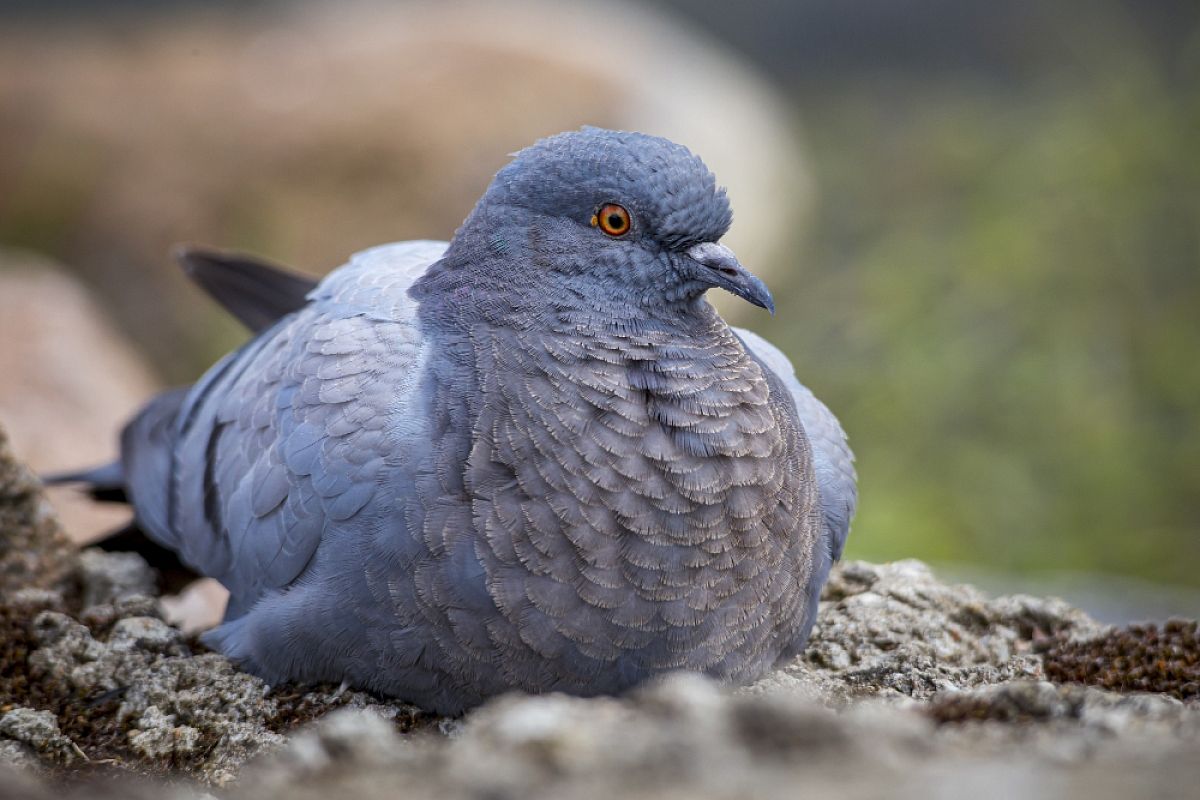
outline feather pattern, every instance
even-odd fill
[[[315,286],[301,306],[291,297],[260,299],[274,278],[256,266],[255,291],[239,300],[240,315],[265,326],[261,334],[211,369],[195,386],[152,402],[126,429],[121,460],[138,518],[153,538],[232,592],[224,624],[207,635],[207,643],[269,681],[346,681],[452,714],[507,690],[612,693],[667,670],[693,668],[730,681],[750,681],[804,646],[830,564],[841,552],[856,501],[852,456],[836,418],[799,383],[783,354],[752,333],[729,328],[703,299],[702,290],[742,268],[722,261],[723,274],[695,259],[729,251],[691,243],[715,241],[729,224],[728,200],[690,152],[649,137],[586,131],[581,140],[617,136],[580,164],[555,143],[503,170],[452,243],[407,242],[365,250]],[[645,172],[654,203],[631,194],[636,240],[594,240],[579,198],[634,191]],[[762,306],[771,301],[760,281],[729,285]],[[571,168],[601,172],[599,188],[571,179]],[[631,156],[642,145],[660,147],[656,155]]]

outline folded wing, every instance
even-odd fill
[[[442,254],[442,243],[412,242],[374,248],[358,255],[319,284],[301,308],[290,314],[294,296],[282,304],[264,301],[259,311],[286,314],[246,345],[212,368],[187,394],[153,402],[128,428],[122,445],[126,476],[138,517],[153,538],[179,553],[185,563],[221,581],[232,592],[228,620],[244,612],[266,589],[286,586],[300,576],[316,551],[327,526],[345,524],[371,505],[389,462],[405,456],[395,438],[398,420],[418,412],[414,395],[425,348],[407,287]]]
[[[811,443],[830,556],[835,560],[841,557],[857,503],[857,478],[854,466],[854,457],[842,428],[835,415],[796,378],[793,366],[784,354],[764,339],[751,331],[733,328],[750,353],[780,378],[790,390],[800,420]]]

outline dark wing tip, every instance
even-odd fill
[[[307,302],[307,296],[317,285],[318,281],[252,256],[189,244],[182,244],[172,248],[172,255],[191,279],[199,285],[221,305],[253,332],[259,332],[269,327],[281,318],[303,307]]]

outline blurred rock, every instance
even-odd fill
[[[302,729],[279,750],[273,762],[273,769],[261,771],[258,777],[261,790],[283,789],[305,775],[323,775],[331,772],[383,766],[394,762],[405,747],[392,723],[377,713],[359,708],[343,708],[331,712],[319,721]]]
[[[0,739],[0,787],[7,789],[15,786],[24,789],[27,793],[13,792],[11,796],[23,797],[32,795],[32,787],[35,785],[31,777],[38,772],[40,766],[36,752],[29,746],[21,742],[9,739]],[[0,788],[0,797],[7,797]]]
[[[1028,707],[1044,709],[1039,729],[992,722],[969,725],[933,719],[923,711],[866,703],[840,714],[805,699],[731,695],[697,677],[669,677],[624,699],[583,699],[560,696],[502,698],[469,715],[457,737],[447,740],[359,736],[358,750],[298,762],[291,747],[248,770],[233,797],[392,797],[397,786],[414,798],[710,798],[810,796],[848,798],[881,797],[925,799],[965,793],[985,798],[1120,798],[1131,796],[1185,797],[1200,772],[1196,754],[1200,712],[1176,703],[1167,710],[1135,712],[1133,728],[1111,727],[1099,719],[1069,714],[1075,695],[1094,695],[1094,703],[1135,706],[1141,701],[1086,689],[1035,684],[1010,684],[976,690],[978,703],[1005,702],[999,698],[1029,691]],[[357,716],[348,719],[364,733],[379,723]],[[689,711],[687,697],[697,700],[701,713]],[[296,740],[308,741],[315,733],[304,732]]]
[[[111,553],[89,547],[78,555],[77,573],[81,586],[83,606],[88,607],[108,603],[140,595],[147,596],[156,594],[156,579],[153,571],[141,557],[134,553]]]
[[[397,239],[450,237],[509,153],[549,134],[590,124],[665,134],[698,151],[729,187],[737,217],[728,241],[746,264],[765,276],[793,266],[787,247],[796,240],[810,190],[788,105],[747,63],[681,21],[620,0],[603,4],[520,0],[504,4],[408,2],[275,5],[267,14],[238,14],[229,7],[105,19],[103,25],[7,25],[0,33],[0,239],[39,248],[82,270],[168,379],[188,381],[242,335],[167,263],[168,248],[183,240],[250,249],[314,272],[325,272],[364,247]]]
[[[117,453],[119,431],[129,415],[155,391],[155,383],[144,364],[89,297],[89,291],[46,259],[17,251],[0,249],[0,340],[7,343],[0,351],[0,422],[8,430],[14,451],[37,473],[99,465],[113,459]],[[51,494],[63,528],[74,541],[85,541],[126,523],[131,516],[125,507],[96,504],[71,489],[57,489]]]

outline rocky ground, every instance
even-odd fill
[[[946,585],[915,560],[879,566],[853,561],[836,570],[826,589],[821,615],[807,654],[754,685],[730,691],[698,676],[676,675],[622,698],[504,697],[460,719],[437,718],[401,703],[335,687],[267,687],[165,622],[152,571],[136,556],[67,548],[33,481],[0,446],[0,797],[391,797],[472,798],[753,797],[812,796],[925,798],[950,793],[992,797],[1188,797],[1200,779],[1200,651],[1194,621],[1105,629],[1062,601],[1022,596],[990,599],[970,587]]]

